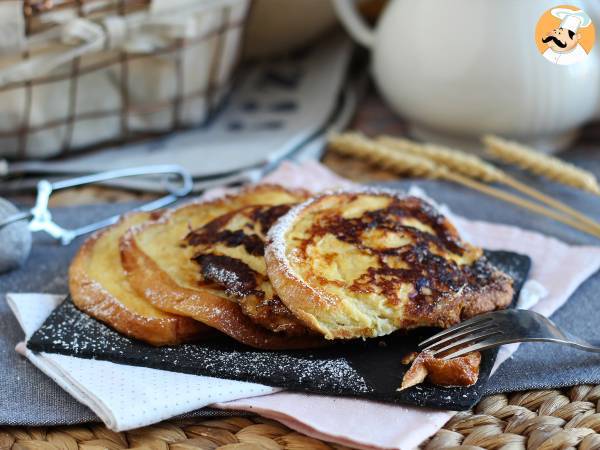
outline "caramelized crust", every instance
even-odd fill
[[[303,191],[288,191],[278,186],[260,185],[243,191],[239,194],[210,202],[196,202],[178,208],[165,215],[158,221],[150,222],[128,232],[121,240],[121,256],[132,286],[141,295],[158,308],[168,312],[191,317],[217,329],[243,343],[257,348],[274,349],[313,347],[322,343],[319,338],[306,336],[292,337],[270,331],[254,322],[245,314],[235,298],[231,297],[223,286],[218,284],[219,260],[215,256],[225,257],[227,255],[207,255],[213,258],[199,262],[206,265],[206,271],[211,272],[212,283],[206,283],[198,264],[194,258],[198,252],[194,245],[187,245],[185,238],[190,237],[190,231],[199,229],[221,216],[248,205],[277,205],[293,203],[307,196]],[[234,282],[230,288],[239,287]]]
[[[75,305],[81,310],[127,336],[144,341],[153,345],[170,345],[196,340],[211,333],[210,328],[190,318],[166,313],[153,306],[131,289],[120,260],[119,247],[119,240],[129,227],[142,223],[152,218],[152,214],[139,212],[127,215],[118,223],[88,238],[79,250],[69,269],[69,283],[71,296]]]
[[[269,278],[282,300],[291,311],[308,326],[324,335],[328,339],[382,336],[395,330],[427,326],[447,327],[475,314],[507,306],[513,298],[512,280],[487,262],[481,250],[462,241],[449,221],[423,200],[415,197],[400,197],[388,192],[361,191],[321,195],[295,208],[278,222],[271,230],[265,256]]]
[[[403,377],[402,384],[399,390],[405,389],[421,383],[427,378],[432,383],[437,385],[449,387],[464,386],[470,386],[476,383],[478,379],[481,356],[480,352],[473,352],[463,356],[447,360],[435,358],[430,352],[423,352],[417,356],[412,365]]]
[[[195,252],[193,258],[198,264],[201,275],[199,284],[217,290],[221,289],[241,306],[244,313],[256,323],[274,332],[281,332],[288,335],[306,335],[308,331],[280,300],[267,277],[264,253],[266,234],[274,222],[291,208],[290,203],[272,206],[259,205],[248,206],[216,218],[198,229],[191,231],[184,240],[186,244],[193,247]]]

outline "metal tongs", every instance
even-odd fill
[[[62,245],[67,245],[77,237],[116,223],[121,215],[115,215],[99,221],[73,229],[65,229],[53,221],[51,213],[48,207],[49,200],[53,192],[64,189],[122,178],[153,175],[166,175],[161,179],[165,189],[169,194],[158,199],[142,205],[134,210],[139,211],[151,211],[165,206],[190,193],[193,186],[192,176],[179,165],[150,165],[102,172],[59,181],[51,182],[47,180],[40,180],[37,185],[37,195],[35,205],[31,210],[17,213],[4,219],[0,218],[0,229],[10,224],[24,220],[29,220],[28,228],[32,232],[45,232],[54,238],[60,241]],[[168,175],[175,175],[179,181],[174,185],[172,178]]]

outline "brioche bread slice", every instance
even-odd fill
[[[508,306],[513,298],[512,280],[487,262],[481,249],[463,242],[449,221],[423,200],[415,197],[402,197],[391,192],[367,190],[321,195],[295,207],[271,228],[265,253],[268,276],[284,304],[308,326],[330,339],[382,336],[397,330],[426,326],[447,327],[475,314]]]
[[[271,331],[256,323],[244,313],[236,298],[228,294],[216,275],[211,280],[204,280],[201,269],[194,259],[197,251],[193,245],[188,245],[185,240],[191,231],[199,229],[220,216],[250,205],[278,205],[295,203],[308,197],[304,191],[290,191],[278,186],[260,185],[242,190],[239,194],[208,202],[191,203],[171,211],[156,221],[146,223],[129,231],[121,240],[122,260],[132,286],[151,303],[162,310],[191,317],[217,329],[243,343],[257,348],[274,349],[311,347],[322,343],[319,338],[308,336],[291,337]],[[217,272],[218,268],[214,266],[212,271]]]
[[[81,310],[127,336],[155,345],[170,345],[195,340],[210,333],[211,329],[203,324],[192,319],[167,313],[153,306],[131,289],[120,261],[119,239],[129,227],[139,224],[158,216],[145,212],[127,214],[116,224],[88,238],[81,247],[71,264],[69,271],[69,284],[71,296],[75,305]]]

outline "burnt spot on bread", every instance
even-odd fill
[[[336,212],[323,212],[307,232],[307,237],[298,246],[304,257],[308,259],[308,248],[328,233],[337,239],[353,246],[362,252],[376,258],[377,264],[368,268],[356,279],[348,282],[345,287],[357,294],[375,293],[384,296],[389,305],[398,306],[406,295],[410,301],[406,303],[406,317],[421,317],[431,314],[442,304],[460,297],[456,295],[466,289],[477,289],[485,283],[489,283],[495,270],[483,256],[474,265],[459,265],[449,256],[462,257],[467,251],[468,245],[462,242],[455,229],[444,216],[424,201],[415,197],[398,198],[390,196],[390,202],[383,208],[366,211],[359,216],[346,218]],[[376,247],[368,244],[364,234],[375,231],[402,235],[409,243],[392,246]],[[400,288],[410,283],[410,291],[401,293]],[[339,283],[338,280],[322,280],[322,283]],[[418,221],[423,227],[413,226],[414,220]],[[349,195],[348,203],[354,199]],[[320,274],[313,274],[317,279]]]
[[[190,231],[183,241],[184,246],[194,247],[194,255],[191,259],[200,265],[200,285],[205,287],[223,292],[239,304],[243,312],[254,322],[272,331],[284,333],[290,336],[307,335],[308,331],[293,315],[269,286],[269,282],[265,274],[255,270],[247,262],[249,257],[264,257],[266,235],[273,224],[291,209],[292,204],[272,205],[255,205],[244,207],[221,216],[199,228]],[[231,255],[241,255],[238,250],[228,253],[229,249],[242,247],[244,252],[239,258]]]
[[[217,250],[216,243],[231,248],[242,246],[248,255],[263,257],[264,253],[266,234],[273,223],[290,209],[290,204],[272,206],[257,205],[247,207],[220,216],[197,229],[190,231],[184,239],[185,245],[194,247],[196,251],[192,259],[200,265],[204,281],[212,282],[225,289],[227,293],[239,297],[255,294],[264,299],[265,293],[256,289],[265,276],[257,272],[239,258],[223,255]]]
[[[281,217],[285,214],[291,209],[292,205],[288,204],[283,204],[267,207],[260,207],[256,208],[251,212],[250,216],[252,220],[260,224],[260,230],[263,235],[266,235],[275,222]]]
[[[213,222],[217,221],[218,225],[221,225],[221,217],[199,229],[191,231],[184,240],[187,245],[194,246],[208,246],[220,243],[228,247],[232,247],[243,246],[246,252],[255,256],[264,256],[264,240],[259,236],[255,234],[247,234],[243,229],[233,230],[224,229],[220,230]]]
[[[265,294],[262,290],[257,289],[258,285],[257,279],[259,274],[253,270],[246,264],[238,259],[222,255],[208,255],[198,255],[193,258],[200,266],[202,275],[204,280],[215,283],[224,288],[227,294],[236,297],[253,295],[263,299]]]
[[[232,247],[243,246],[246,252],[255,256],[264,256],[264,242],[258,235],[252,234],[247,234],[242,230],[237,230],[233,231],[229,230],[223,230],[213,234],[202,232],[194,232],[190,233],[188,241],[190,245],[196,246],[201,245],[207,245],[221,243],[228,247]]]
[[[229,247],[243,246],[247,253],[254,256],[264,256],[265,237],[272,225],[283,215],[288,212],[291,206],[287,204],[272,206],[257,206],[246,208],[240,213],[249,218],[241,228],[233,230],[226,228],[229,222],[240,212],[235,211],[216,218],[199,229],[190,231],[184,239],[184,244],[195,247],[202,246],[207,247],[219,243]]]
[[[321,236],[327,233],[335,235],[339,240],[355,245],[360,245],[363,240],[363,233],[368,230],[376,229],[393,232],[401,232],[409,234],[421,241],[427,241],[458,255],[464,255],[465,247],[455,230],[445,217],[438,212],[430,205],[418,198],[414,197],[399,198],[391,197],[389,205],[383,208],[365,212],[362,216],[354,218],[345,218],[338,214],[325,215],[322,220],[314,225],[310,233],[316,236]],[[402,218],[412,218],[431,228],[434,233],[428,233],[403,223]]]

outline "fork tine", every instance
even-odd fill
[[[434,342],[430,345],[426,347],[421,349],[422,351],[429,350],[437,352],[440,350],[434,348],[443,344],[454,344],[456,339],[460,339],[463,338],[468,339],[475,333],[487,332],[493,330],[497,330],[497,326],[493,322],[485,321],[482,323],[478,323],[470,327],[464,328],[455,333],[448,334],[444,337]],[[464,340],[458,341],[463,343]]]
[[[498,346],[502,344],[501,342],[491,339],[493,340],[487,340],[481,341],[467,347],[461,348],[454,352],[446,355],[440,359],[447,360],[463,356],[469,353],[480,350],[484,350]]]
[[[487,321],[492,319],[483,315],[481,316],[477,316],[440,332],[418,344],[419,347],[421,348],[441,339],[449,334],[453,334],[457,331],[459,331],[465,328]]]
[[[490,327],[484,330],[480,330],[473,334],[469,334],[461,340],[453,341],[449,344],[441,348],[433,350],[433,356],[447,352],[450,352],[455,349],[459,350],[466,345],[473,345],[485,339],[503,333],[496,327]]]

